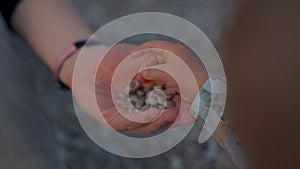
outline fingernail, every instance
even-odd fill
[[[149,74],[148,70],[144,70],[142,73],[142,74],[144,78],[148,78]]]
[[[126,130],[130,130],[136,127],[132,126],[126,126]]]

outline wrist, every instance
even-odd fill
[[[72,85],[72,79],[75,66],[76,62],[77,59],[80,53],[80,49],[79,49],[73,54],[72,55],[72,56],[65,61],[61,68],[59,76],[60,81],[71,89]]]
[[[71,89],[72,89],[73,74],[74,72],[76,63],[79,56],[81,52],[82,47],[78,47],[76,51],[65,60],[61,66],[60,71],[58,74],[58,79],[65,85]],[[90,49],[83,55],[88,55],[89,61],[87,62],[92,64],[87,65],[93,67],[93,63],[90,63],[96,58],[94,57],[99,57],[93,53],[95,49],[93,46],[95,46],[99,53],[103,52],[103,53],[107,50],[107,46],[103,44],[99,41],[95,40],[96,41],[90,41],[85,44],[86,45],[88,46],[91,45],[91,50]]]
[[[56,64],[54,70],[55,75],[58,80],[68,87],[71,88],[72,84],[72,79],[74,67],[75,67],[76,61],[80,53],[81,48],[85,45],[93,45],[101,43],[97,41],[76,41],[73,45],[66,49],[58,59],[57,58]]]

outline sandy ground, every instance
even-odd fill
[[[76,117],[74,110],[70,91],[61,91],[53,75],[48,69],[22,41],[14,36],[13,43],[19,58],[26,64],[35,81],[35,86],[39,93],[39,97],[43,107],[45,108],[48,119],[54,124],[54,131],[57,136],[59,144],[58,150],[61,157],[65,162],[68,169],[119,169],[123,168],[136,169],[147,169],[168,168],[181,169],[185,168],[194,169],[231,169],[235,168],[230,158],[212,139],[203,144],[198,144],[197,140],[199,132],[199,126],[194,127],[190,134],[181,143],[171,150],[161,155],[144,159],[131,159],[119,157],[105,151],[93,143],[83,131]],[[150,11],[156,11],[174,14],[188,20],[200,28],[211,40],[217,46],[221,41],[222,37],[230,28],[227,20],[232,18],[233,14],[233,0],[140,0],[90,0],[86,1],[80,0],[74,0],[81,14],[90,24],[95,31],[103,25],[119,17],[132,13]]]

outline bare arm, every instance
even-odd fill
[[[70,0],[23,0],[17,7],[12,18],[12,25],[15,31],[23,37],[30,45],[41,59],[48,65],[51,70],[54,70],[56,60],[63,51],[75,41],[81,40],[89,38],[92,32],[85,22],[81,19]],[[71,76],[76,57],[72,57],[66,61],[61,71],[60,76],[61,80],[66,84],[69,85],[71,80]]]
[[[64,50],[76,41],[89,38],[92,34],[92,32],[85,22],[80,18],[70,0],[23,0],[17,7],[12,18],[12,25],[15,31],[23,37],[30,45],[41,59],[48,65],[51,70],[54,70],[57,59]],[[174,121],[176,117],[176,112],[170,111],[162,116],[158,119],[146,125],[142,123],[133,122],[121,116],[114,106],[111,101],[110,90],[103,90],[103,85],[97,85],[102,83],[103,80],[111,79],[112,69],[102,69],[101,71],[105,78],[96,79],[96,86],[100,86],[96,90],[102,99],[97,103],[105,104],[106,108],[105,114],[109,114],[106,119],[111,126],[117,130],[126,130],[139,128],[146,133],[155,131],[165,126],[166,122]],[[103,122],[104,117],[100,115],[97,106],[90,104],[89,100],[94,93],[89,89],[92,89],[94,82],[92,76],[94,75],[88,71],[94,68],[93,66],[97,61],[96,57],[88,57],[84,65],[82,76],[76,77],[87,83],[81,83],[74,88],[72,88],[72,91],[83,110],[100,122]],[[71,88],[73,69],[79,52],[77,52],[63,64],[60,74],[60,80]],[[135,46],[127,44],[116,46],[111,54],[108,58],[115,58],[120,61]],[[114,60],[108,59],[107,67],[113,67],[119,63]],[[92,56],[99,55],[98,51],[94,53],[97,50],[89,50],[88,54]],[[97,49],[104,50],[105,46],[96,46]]]

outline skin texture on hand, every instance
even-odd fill
[[[50,69],[54,70],[56,60],[66,48],[76,41],[87,39],[92,33],[92,32],[85,22],[79,16],[70,0],[45,0],[43,1],[35,0],[23,1],[17,6],[12,21],[13,29],[24,38],[44,62],[48,65]],[[97,79],[96,88],[97,98],[102,107],[106,119],[112,127],[118,130],[125,130],[129,132],[152,132],[159,129],[175,120],[178,114],[175,110],[168,110],[156,120],[148,124],[135,123],[126,119],[118,113],[111,102],[109,90],[109,78],[111,77],[113,68],[117,65],[118,61],[122,60],[135,46],[127,45],[119,45],[113,48],[109,55],[114,56],[111,60],[106,60],[105,70],[101,71],[101,78]],[[102,122],[104,117],[99,114],[98,107],[93,107],[88,98],[96,91],[91,91],[91,86],[94,85],[92,81],[86,80],[91,78],[91,74],[89,74],[93,67],[96,67],[93,56],[82,65],[84,66],[85,70],[78,79],[80,85],[72,90],[73,94],[80,105],[89,115]],[[72,82],[73,72],[79,51],[66,61],[63,66],[60,75],[60,80],[72,89]],[[90,55],[96,55],[92,49]],[[142,118],[150,118],[148,117],[139,117]]]
[[[148,118],[153,119],[159,117],[150,123],[140,123],[129,120],[118,112],[112,99],[111,87],[112,77],[115,70],[119,64],[136,46],[127,44],[120,44],[113,47],[104,57],[100,65],[97,65],[97,56],[101,50],[106,50],[102,47],[87,47],[87,51],[78,57],[86,58],[83,63],[76,63],[80,70],[78,74],[76,73],[76,78],[73,77],[73,86],[72,91],[76,99],[76,100],[85,112],[105,126],[109,128],[113,128],[114,130],[123,131],[129,133],[150,133],[163,128],[173,122],[177,118],[178,112],[174,109],[168,110],[158,117],[160,111],[153,109],[149,113],[145,114],[146,113],[125,114],[135,119],[145,119],[146,122]],[[133,62],[130,66],[129,64],[128,67],[134,69],[141,66]],[[96,96],[96,107],[91,99],[94,93]],[[96,69],[97,72],[95,81],[92,80],[94,75],[93,71]],[[94,84],[95,88],[95,91],[92,90]]]
[[[71,0],[42,0],[44,1],[36,0],[26,0],[19,2],[12,17],[12,24],[13,28],[32,48],[36,53],[47,65],[53,71],[57,60],[66,49],[76,41],[88,39],[92,35],[92,31],[87,24],[78,14]],[[60,80],[67,84],[68,84],[70,80],[67,75],[72,72],[68,71],[60,74]],[[65,63],[69,62],[69,58]],[[70,67],[73,63],[70,62]],[[62,71],[63,71],[65,66],[63,66]]]
[[[203,66],[188,49],[180,44],[175,44],[170,42],[164,41],[150,41],[141,45],[134,49],[131,57],[136,58],[144,57],[145,59],[141,65],[141,69],[153,66],[160,65],[168,69],[168,73],[163,71],[159,69],[152,68],[143,70],[137,77],[141,81],[154,81],[158,84],[162,84],[167,88],[176,88],[177,92],[181,95],[181,104],[182,112],[177,119],[176,124],[189,124],[195,121],[194,117],[191,116],[190,112],[190,108],[193,101],[202,86],[208,78],[207,73]],[[180,99],[176,101],[176,106],[180,106]],[[187,71],[187,68],[190,69],[191,73]],[[174,76],[178,79],[175,81]]]
[[[143,68],[155,65],[160,65],[167,64],[167,66],[172,67],[173,73],[182,77],[181,79],[185,79],[179,82],[180,84],[177,83],[171,75],[167,73],[157,69],[148,69],[142,72],[139,77],[148,80],[153,80],[159,83],[166,84],[167,87],[177,87],[177,92],[181,93],[180,92],[178,85],[180,85],[185,92],[180,94],[185,96],[188,101],[193,101],[202,86],[208,78],[208,75],[204,67],[187,48],[181,45],[165,41],[150,41],[143,44],[134,49],[133,57],[137,58],[147,54],[148,56],[144,63],[140,66]],[[191,82],[192,84],[192,79],[186,79],[188,77],[187,72],[184,71],[187,66],[193,73],[191,78],[195,78],[198,88],[194,91]],[[176,56],[178,59],[182,59],[183,63],[176,62]]]

